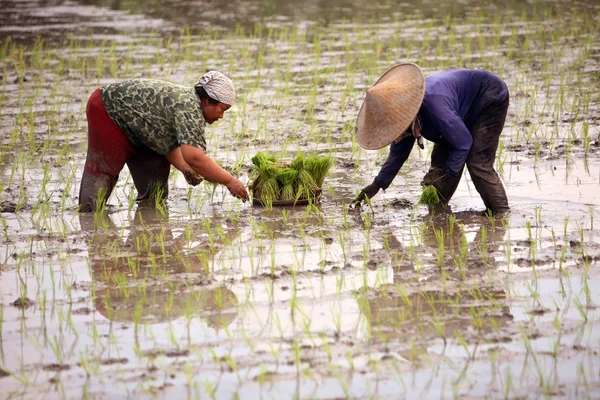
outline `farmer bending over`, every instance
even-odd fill
[[[483,70],[452,69],[425,77],[417,64],[406,63],[395,66],[386,72],[367,92],[365,100],[358,114],[356,133],[359,144],[366,149],[377,149],[391,144],[388,158],[371,184],[362,189],[354,201],[356,205],[373,196],[381,189],[387,189],[408,157],[415,142],[423,149],[423,137],[435,143],[431,155],[431,165],[422,182],[423,186],[432,185],[438,190],[443,204],[447,204],[458,186],[465,164],[473,182],[487,209],[494,213],[502,213],[509,210],[508,200],[502,183],[494,167],[495,155],[509,106],[509,92],[506,84],[494,74]]]
[[[168,178],[171,164],[183,173],[188,183],[195,186],[205,178],[226,186],[232,195],[245,201],[249,197],[244,184],[218,165],[205,153],[206,145],[204,132],[206,123],[211,124],[220,119],[231,106],[235,97],[235,90],[232,81],[220,72],[208,71],[193,88],[162,81],[147,79],[133,79],[107,85],[95,90],[89,98],[86,109],[88,124],[88,151],[80,188],[79,201],[81,212],[94,212],[97,201],[106,201],[112,192],[123,166],[127,164],[138,192],[137,200],[159,197],[163,199],[168,196]]]

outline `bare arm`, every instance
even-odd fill
[[[211,181],[225,185],[233,196],[242,198],[244,200],[248,199],[248,194],[244,184],[220,166],[206,154],[203,150],[190,145],[182,144],[180,147],[183,160],[198,174]]]
[[[165,155],[165,158],[176,168],[183,173],[186,180],[190,185],[195,186],[203,181],[203,177],[195,172],[195,170],[184,160],[181,149],[182,148],[178,147],[171,152]]]
[[[176,168],[180,171],[184,172],[188,170],[193,170],[191,166],[185,161],[182,154],[181,147],[178,147],[169,153],[165,154],[165,158]]]

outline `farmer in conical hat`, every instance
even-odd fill
[[[164,81],[148,79],[133,79],[107,85],[95,90],[88,100],[86,111],[88,123],[88,150],[80,188],[79,201],[81,212],[92,212],[96,209],[98,200],[106,201],[114,188],[121,170],[127,164],[138,192],[138,200],[158,197],[166,198],[168,194],[168,178],[171,164],[183,173],[188,183],[195,186],[204,179],[225,185],[233,196],[248,200],[248,194],[244,184],[220,166],[206,154],[205,125],[214,123],[221,118],[234,102],[235,90],[231,80],[219,71],[209,71],[192,87],[183,86]]]
[[[388,158],[373,182],[361,190],[354,202],[358,205],[367,198],[372,198],[381,189],[387,189],[408,157],[416,141],[422,150],[424,138],[435,143],[432,151],[430,168],[423,180],[422,185],[433,185],[438,191],[443,204],[447,204],[458,186],[465,164],[486,208],[493,213],[503,213],[509,210],[508,200],[501,180],[494,168],[495,155],[509,106],[509,94],[507,86],[498,76],[483,70],[452,69],[424,77],[418,65],[407,63],[395,66],[386,72],[367,92],[366,97],[357,117],[356,132],[358,142],[364,149],[378,149],[391,144]]]

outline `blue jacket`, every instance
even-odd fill
[[[425,94],[423,103],[418,113],[422,129],[421,133],[424,138],[435,143],[446,143],[449,150],[449,156],[443,172],[452,178],[460,174],[469,154],[473,140],[471,132],[472,124],[483,109],[492,104],[504,101],[508,95],[508,89],[505,83],[497,76],[489,72],[482,70],[453,69],[427,76]],[[411,135],[391,145],[389,155],[375,180],[383,189],[387,189],[408,157],[416,139]]]

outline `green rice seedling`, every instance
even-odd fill
[[[214,386],[210,381],[206,380],[202,382],[202,386],[207,395],[212,399],[215,399],[216,397],[217,392],[218,388],[218,383]],[[215,358],[217,358],[216,356],[215,354]]]
[[[91,359],[86,357],[83,352],[80,355],[79,364],[84,371],[89,376],[95,375],[99,374],[100,370],[100,363]]]
[[[280,200],[294,200],[296,197],[296,188],[295,186],[299,176],[299,171],[292,168],[285,168],[280,170],[277,176],[277,179],[279,183],[281,188],[280,195]]]
[[[263,204],[270,207],[273,201],[279,199],[280,190],[277,178],[280,168],[269,163],[263,163],[265,164],[256,165],[251,175],[252,183],[252,190],[254,195],[260,198]]]
[[[573,303],[574,303],[580,315],[584,320],[584,322],[588,322],[588,315],[587,306],[583,304],[579,297],[574,297],[573,299]]]
[[[299,152],[289,165],[277,161],[275,157],[270,157],[261,152],[252,157],[254,167],[250,176],[252,183],[251,187],[254,194],[265,206],[270,207],[275,200],[314,200],[329,170],[333,164],[333,159],[329,157],[305,157],[304,153]]]
[[[432,185],[428,185],[423,188],[422,193],[419,199],[418,204],[430,206],[434,206],[440,204],[441,200],[438,190]]]
[[[556,310],[557,310],[553,323],[557,331],[557,333],[553,339],[553,346],[552,354],[553,358],[557,359],[560,349],[561,342],[562,336],[562,324],[559,317],[559,312],[557,311],[561,308],[559,306],[555,301]]]
[[[475,356],[475,351],[474,349],[472,353],[469,349],[469,346],[466,340],[462,334],[459,330],[455,330],[454,335],[455,337],[463,348],[467,355],[470,360],[474,360]]]
[[[302,168],[298,170],[297,189],[296,196],[296,200],[303,199],[313,199],[315,191],[318,187],[311,174],[306,170],[306,169]]]
[[[64,355],[62,349],[62,345],[61,341],[57,335],[54,335],[53,337],[48,343],[53,352],[54,355],[58,364],[63,364],[64,359]]]
[[[543,370],[538,354],[534,350],[530,339],[525,331],[523,327],[520,327],[521,335],[526,348],[527,354],[530,355],[534,362],[535,367],[538,375],[539,383],[540,387],[544,387],[546,380],[544,376]]]
[[[317,188],[321,188],[326,177],[329,171],[333,165],[333,158],[329,156],[323,157],[307,157],[304,161],[304,167],[310,174],[314,180],[316,184]]]
[[[590,398],[590,390],[587,375],[585,370],[584,361],[580,362],[577,368],[577,377],[579,382],[582,382],[586,390],[586,398]]]
[[[444,232],[442,228],[438,229],[433,226],[432,226],[438,245],[437,259],[437,263],[439,268],[443,268],[444,264],[445,243],[444,238]]]
[[[281,348],[281,344],[278,349],[277,347],[273,344],[275,343],[269,343],[269,349],[270,353],[273,358],[276,365],[276,370],[278,370],[279,366],[280,359],[279,355]]]
[[[448,215],[447,222],[448,220],[448,236],[451,238],[453,238],[454,234],[454,229],[456,225],[456,216],[454,215]]]
[[[489,255],[487,239],[488,235],[486,226],[481,226],[481,241],[478,246],[478,249],[483,262],[487,264]]]
[[[298,342],[294,340],[293,345],[293,350],[294,366],[295,364],[297,374],[299,375],[300,371],[301,363],[300,350],[300,346]]]
[[[268,156],[265,154],[261,152],[259,152],[251,158],[251,160],[254,166],[259,167],[266,164],[274,161],[274,159],[272,156]]]

